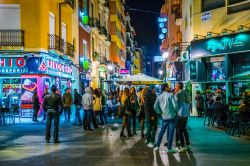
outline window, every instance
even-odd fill
[[[187,29],[188,23],[187,14],[185,17],[185,31]]]
[[[94,18],[94,5],[92,1],[91,4],[91,17]]]
[[[192,14],[193,16],[192,9],[192,3],[190,6],[190,26],[192,26]]]
[[[242,2],[246,1],[248,0],[228,0],[228,5],[231,5]]]
[[[87,43],[84,39],[83,41],[83,51],[82,49],[83,53],[83,57],[86,58],[88,58],[87,54],[88,56],[88,52]]]
[[[229,6],[227,9],[227,14],[229,15],[230,14],[237,13],[243,11],[250,10],[250,2],[246,2],[248,3],[245,3],[237,5]]]
[[[220,8],[225,6],[225,0],[202,0],[202,12],[203,12],[215,9]]]

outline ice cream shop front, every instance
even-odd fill
[[[63,91],[67,87],[71,87],[72,73],[72,67],[70,63],[65,61],[62,59],[44,55],[37,57],[31,55],[27,56],[18,56],[10,56],[0,57],[0,104],[2,108],[8,108],[19,107],[21,112],[21,117],[32,117],[33,112],[32,105],[32,98],[35,92],[37,93],[41,104],[42,102],[42,96],[45,88],[50,88],[51,85],[55,84],[59,90]]]

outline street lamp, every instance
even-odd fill
[[[159,70],[159,74],[162,75],[163,73],[163,71],[161,70]]]
[[[109,71],[112,71],[113,69],[113,67],[110,63],[107,67]]]
[[[166,83],[166,68],[167,60],[169,56],[169,52],[167,51],[165,51],[165,53],[164,51],[162,55],[164,59],[164,66],[163,71],[164,69],[164,73],[163,80],[164,78],[163,82]]]

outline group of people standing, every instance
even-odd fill
[[[122,117],[122,126],[120,134],[121,138],[137,135],[137,117],[139,121],[141,133],[141,137],[146,139],[145,141],[148,147],[154,147],[157,151],[161,145],[161,141],[166,130],[167,130],[167,146],[168,152],[177,152],[177,148],[172,148],[175,132],[176,134],[176,144],[179,148],[178,152],[182,152],[190,148],[190,143],[187,128],[187,124],[190,108],[191,97],[188,91],[184,90],[182,82],[178,82],[174,91],[171,91],[167,83],[162,85],[162,93],[157,97],[155,86],[152,85],[142,88],[141,87],[137,93],[135,88],[125,88],[117,94],[116,98],[117,102],[117,116]],[[100,89],[93,89],[90,87],[85,88],[85,92],[82,97],[74,88],[74,96],[71,96],[70,89],[66,89],[64,96],[57,92],[57,88],[53,85],[51,88],[51,93],[47,93],[44,97],[43,108],[46,112],[47,116],[46,127],[46,142],[49,142],[51,137],[50,132],[52,119],[54,119],[54,142],[59,144],[58,135],[59,116],[64,111],[66,120],[70,122],[71,106],[73,103],[75,107],[75,124],[81,126],[82,124],[84,131],[93,131],[92,125],[95,128],[104,126],[107,122],[106,112],[109,106],[105,99],[105,96]],[[162,125],[157,141],[155,141],[156,133],[158,126],[158,120],[162,119]],[[80,112],[82,108],[84,111],[84,115],[81,119]],[[144,132],[144,124],[146,124],[146,135]]]
[[[142,89],[136,94],[135,88],[132,87],[129,91],[128,87],[124,89],[121,96],[121,103],[120,110],[123,121],[120,137],[126,137],[124,131],[126,128],[129,137],[136,135],[136,117],[137,113],[140,122],[141,130],[141,137],[144,138],[144,121],[146,125],[146,143],[148,147],[154,147],[155,150],[158,150],[161,144],[161,141],[166,130],[167,130],[167,146],[168,152],[183,152],[191,148],[188,131],[187,130],[187,123],[189,115],[191,99],[191,96],[189,92],[183,89],[183,83],[178,81],[174,92],[169,88],[168,84],[162,84],[162,93],[157,97],[155,88],[153,85],[147,86]],[[158,126],[158,120],[162,118],[162,124],[160,132],[157,141],[155,141],[156,133]],[[180,148],[177,150],[176,148],[172,148],[175,130],[176,130],[176,145]],[[133,125],[133,134],[131,131],[131,120]]]

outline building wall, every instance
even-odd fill
[[[232,14],[227,15],[227,2],[225,7],[219,8],[212,10],[210,10],[211,14],[211,19],[206,21],[202,21],[201,18],[202,14],[203,14],[201,6],[201,0],[185,0],[187,1],[183,1],[183,9],[182,7],[183,14],[183,22],[182,26],[183,36],[183,41],[189,41],[189,42],[194,39],[194,35],[196,34],[206,36],[209,31],[217,33],[221,33],[224,28],[232,30],[237,30],[239,25],[244,25],[249,26],[250,20],[250,10],[248,10]],[[187,21],[185,21],[185,18],[187,18]],[[189,6],[191,7],[186,7]]]
[[[121,66],[121,68],[125,68],[126,50],[126,45],[125,40],[123,41],[119,35],[118,32],[119,32],[124,35],[124,39],[126,38],[125,29],[125,25],[122,24],[122,21],[125,22],[125,15],[124,8],[120,0],[110,0],[110,27],[111,41],[110,56],[111,54],[110,59],[113,62],[115,62]],[[118,13],[120,13],[121,17],[121,18],[118,17]],[[120,53],[123,52],[124,52],[124,54]]]

